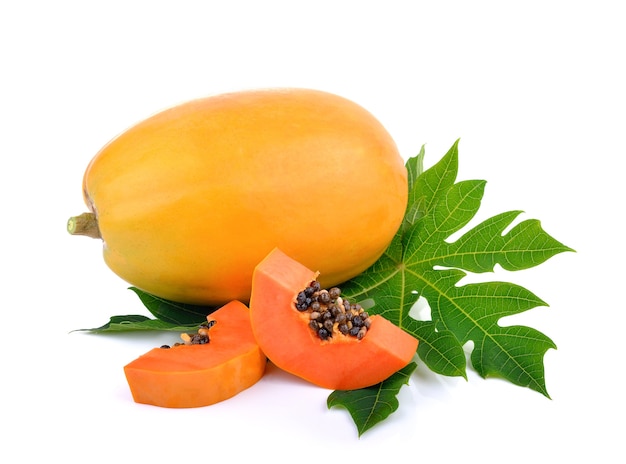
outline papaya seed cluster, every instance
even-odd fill
[[[322,289],[318,281],[314,280],[308,284],[306,288],[297,294],[295,306],[298,311],[308,313],[310,319],[309,326],[321,340],[326,340],[337,334],[354,337],[360,340],[366,335],[371,323],[368,313],[358,304],[352,303],[348,300],[341,297],[341,291],[337,286],[328,290]]]
[[[199,327],[197,332],[192,334],[186,333],[181,334],[182,343],[180,342],[175,343],[173,346],[186,345],[202,344],[206,344],[210,342],[209,329],[215,325],[217,321],[216,320],[212,320],[201,324]],[[161,348],[167,349],[171,346],[167,345],[162,345]]]

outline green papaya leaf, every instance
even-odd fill
[[[452,332],[448,330],[435,330],[435,324],[430,321],[420,321],[410,318],[405,320],[405,330],[412,334],[420,341],[418,347],[418,355],[433,372],[443,375],[450,376],[459,376],[467,379],[466,370],[466,359],[465,352]]]
[[[409,379],[417,364],[413,362],[380,383],[363,389],[347,391],[332,391],[327,400],[328,409],[335,406],[345,407],[350,414],[357,428],[359,437],[366,431],[387,418],[396,411],[399,405],[397,395],[403,385],[408,384]]]
[[[179,324],[183,325],[190,324],[198,324],[206,321],[206,317],[219,308],[215,307],[194,305],[179,303],[161,298],[143,291],[135,287],[129,289],[136,293],[146,308],[159,320],[173,324]]]
[[[431,370],[444,375],[466,376],[466,360],[462,347],[471,340],[474,346],[470,359],[475,370],[483,377],[499,376],[517,385],[528,387],[548,396],[544,374],[543,358],[547,350],[557,346],[547,336],[529,327],[500,325],[501,318],[547,304],[529,290],[509,282],[487,282],[462,285],[460,281],[469,272],[478,273],[493,272],[496,264],[509,271],[527,269],[541,264],[556,254],[572,250],[546,233],[536,219],[525,220],[507,230],[522,212],[510,211],[494,216],[475,226],[453,242],[449,241],[450,236],[467,226],[480,208],[486,182],[481,180],[456,181],[458,169],[458,139],[440,161],[418,176],[424,157],[423,151],[406,162],[409,175],[409,202],[403,223],[386,252],[372,267],[342,286],[343,293],[351,299],[375,301],[370,313],[381,314],[420,340],[418,355]],[[416,320],[408,314],[420,296],[426,299],[431,310],[431,320]]]
[[[181,325],[173,324],[164,321],[152,319],[142,315],[125,315],[123,316],[114,316],[110,318],[109,322],[97,328],[85,329],[79,329],[75,331],[84,331],[94,333],[120,333],[142,331],[171,331],[184,332],[197,329],[198,324]]]

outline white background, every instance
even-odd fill
[[[377,1],[102,1],[26,1],[3,1],[0,7],[0,150],[2,301],[1,462],[17,451],[21,458],[89,462],[178,462],[195,459],[211,462],[248,462],[260,458],[280,462],[325,462],[352,458],[360,462],[554,462],[624,462],[623,336],[625,324],[623,290],[623,172],[626,94],[624,13],[618,1]],[[506,210],[523,209],[523,218],[539,218],[547,231],[578,252],[558,255],[536,269],[492,276],[525,285],[551,306],[533,309],[518,319],[548,334],[559,347],[545,356],[547,386],[551,399],[496,379],[482,380],[470,369],[468,381],[432,375],[422,364],[401,393],[399,410],[390,419],[359,438],[346,411],[324,406],[328,393],[273,369],[255,387],[222,404],[194,410],[168,410],[133,404],[122,372],[123,365],[173,335],[99,336],[70,331],[102,325],[116,314],[145,313],[139,301],[103,263],[100,242],[66,234],[66,219],[85,210],[81,195],[82,174],[92,156],[112,137],[152,113],[188,99],[233,90],[278,86],[310,87],[337,93],[364,105],[387,127],[405,157],[415,155],[424,143],[429,167],[460,137],[460,179],[480,178],[488,181],[480,219]]]

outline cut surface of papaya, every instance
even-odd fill
[[[255,269],[253,276],[250,310],[252,329],[257,342],[269,360],[282,369],[323,388],[339,390],[351,390],[363,388],[379,383],[407,365],[413,358],[416,352],[418,340],[380,315],[364,315],[368,320],[366,330],[362,337],[357,334],[345,334],[338,330],[339,323],[336,319],[327,334],[321,335],[312,322],[312,311],[296,309],[302,291],[316,281],[318,274],[290,257],[278,249],[274,249]]]
[[[155,348],[126,365],[124,369],[134,402],[172,408],[190,408],[210,405],[230,398],[255,384],[264,374],[267,359],[256,342],[251,329],[249,311],[243,303],[235,300],[228,303],[208,316],[210,330],[206,339],[201,343],[175,345],[170,348]]]

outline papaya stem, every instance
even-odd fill
[[[72,217],[67,221],[67,230],[72,235],[82,235],[94,238],[102,238],[99,230],[97,218],[95,214],[90,212],[87,212],[80,215]]]

